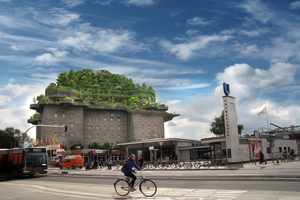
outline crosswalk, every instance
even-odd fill
[[[0,199],[10,200],[29,199],[41,199],[41,196],[43,196],[45,200],[52,196],[52,197],[75,200],[80,199],[123,199],[116,194],[112,186],[104,185],[101,186],[97,185],[90,186],[93,188],[93,192],[85,191],[68,190],[55,188],[51,188],[39,185],[22,184],[6,183],[2,182],[0,185]],[[244,194],[248,192],[244,190],[224,190],[202,189],[193,189],[171,188],[158,188],[157,192],[155,196],[150,198],[148,197],[146,198],[138,189],[134,192],[129,193],[125,199],[156,199],[179,200],[232,200],[237,199]],[[99,190],[95,190],[96,187]]]

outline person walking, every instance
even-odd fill
[[[117,169],[119,169],[119,159],[117,157],[116,161]]]
[[[130,184],[131,184],[131,191],[135,191],[134,184],[136,180],[136,175],[135,177],[134,173],[138,173],[137,172],[133,170],[133,166],[134,167],[139,170],[143,170],[135,164],[135,158],[136,158],[134,154],[131,154],[128,159],[127,164],[124,171],[124,175],[129,177],[133,179],[132,180]]]
[[[112,164],[112,159],[110,157],[108,165],[109,166],[109,170],[111,170]]]
[[[144,163],[142,155],[139,160],[139,166],[142,170],[143,169],[143,165]]]
[[[99,167],[101,171],[102,169],[102,159],[99,159]]]
[[[261,165],[264,161],[264,153],[263,155],[262,151],[260,151],[260,163]]]

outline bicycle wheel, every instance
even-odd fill
[[[152,180],[146,179],[142,181],[139,187],[140,190],[143,194],[144,195],[147,197],[151,197],[155,195],[157,191],[157,187],[155,183]]]
[[[194,166],[197,170],[198,169],[201,167],[201,164],[199,163],[195,163]]]
[[[204,168],[209,169],[210,165],[210,163],[208,162],[206,162],[203,164]]]
[[[126,181],[122,179],[118,180],[116,183],[115,181],[114,187],[117,194],[121,196],[125,196],[129,193],[131,188],[130,189],[130,184]]]

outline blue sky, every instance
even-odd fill
[[[222,82],[230,83],[232,97],[236,97],[238,119],[238,123],[244,125],[246,134],[267,125],[265,118],[256,115],[267,105],[269,121],[280,126],[300,125],[299,76],[300,50],[300,1],[278,0],[234,0],[230,1],[218,0],[99,0],[32,0],[28,1],[18,0],[0,0],[0,129],[10,126],[24,131],[30,126],[26,120],[35,112],[28,109],[33,97],[43,93],[46,86],[55,81],[59,73],[69,71],[69,69],[80,70],[87,68],[95,70],[106,69],[114,73],[123,74],[134,79],[135,83],[151,85],[157,94],[157,100],[170,106],[168,110],[182,115],[165,124],[165,137],[179,137],[197,139],[212,136],[209,130],[215,116],[220,116],[222,109]],[[32,137],[36,134],[30,131]]]

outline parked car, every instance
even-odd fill
[[[60,162],[59,166],[60,164],[60,169],[66,168],[70,169],[69,168],[75,169],[75,167],[79,167],[81,169],[83,166],[84,168],[84,161],[82,157],[83,156],[77,155],[74,155],[70,156],[65,157],[65,159],[61,162]]]

